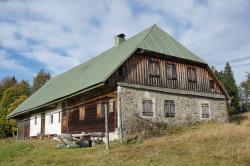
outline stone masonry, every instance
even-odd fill
[[[125,87],[121,87],[119,93],[122,116],[123,129],[125,133],[133,127],[134,122],[138,116],[144,118],[154,122],[166,123],[168,125],[173,125],[177,126],[192,123],[210,120],[211,121],[227,122],[228,120],[227,106],[227,102],[225,98],[221,98],[203,97],[192,95],[187,95],[170,93],[155,91]],[[147,117],[143,117],[141,113],[142,111],[142,100],[149,99],[153,101],[153,106],[154,116],[149,118]],[[164,117],[164,100],[174,100],[175,106],[175,117]],[[201,116],[201,103],[205,103],[204,102],[209,104],[210,113],[210,117],[207,119],[203,119]]]

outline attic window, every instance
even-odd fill
[[[118,70],[118,75],[121,77],[125,76],[127,72],[127,71],[125,67],[120,67]]]
[[[149,76],[154,77],[159,77],[160,75],[160,65],[158,61],[152,59],[150,60],[149,61]]]
[[[215,89],[214,81],[213,80],[209,80],[209,85],[210,89]]]
[[[197,82],[197,73],[196,68],[192,67],[188,67],[187,70],[188,81],[191,82]]]
[[[167,79],[177,79],[176,66],[175,64],[166,64],[166,73]]]

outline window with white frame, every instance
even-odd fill
[[[53,114],[51,114],[50,117],[50,124],[53,124]]]
[[[175,104],[173,100],[165,100],[164,103],[164,111],[165,117],[175,117]]]
[[[142,116],[147,117],[153,117],[153,101],[151,100],[142,100]]]
[[[209,109],[209,103],[201,103],[201,117],[205,119],[210,117],[210,109],[209,111],[210,107]]]
[[[37,116],[35,116],[34,123],[36,126],[37,124]]]
[[[58,123],[62,122],[61,121],[61,112],[59,112],[58,115]]]

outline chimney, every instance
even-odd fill
[[[125,41],[125,36],[126,38],[125,34],[121,33],[122,34],[118,34],[115,38],[115,45],[116,47],[120,45],[121,43]]]

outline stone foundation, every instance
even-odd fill
[[[225,98],[202,97],[193,95],[187,95],[170,93],[155,91],[148,90],[138,89],[127,87],[120,87],[118,95],[120,99],[120,103],[122,115],[122,123],[123,129],[126,133],[132,131],[135,124],[139,117],[148,119],[150,121],[160,123],[165,123],[171,126],[178,126],[186,124],[204,121],[213,120],[211,121],[227,122],[228,120],[227,106],[227,102]],[[149,99],[153,100],[153,105],[154,117],[143,117],[141,111],[142,113],[142,100]],[[174,100],[175,106],[175,117],[165,117],[164,112],[164,100]],[[202,102],[209,103],[210,113],[208,120],[201,117],[201,106],[200,106]]]

